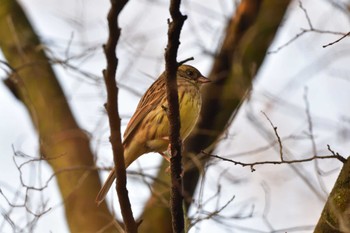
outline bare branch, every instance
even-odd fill
[[[222,157],[218,155],[209,154],[203,151],[202,152],[203,154],[210,157],[215,158],[221,159],[221,160],[229,162],[234,163],[234,165],[240,165],[243,167],[249,166],[250,167],[252,172],[256,171],[255,170],[255,166],[259,165],[270,164],[275,164],[273,165],[280,164],[287,164],[300,163],[312,161],[316,159],[337,159],[343,163],[345,163],[346,159],[342,156],[338,154],[334,155],[329,155],[319,156],[315,155],[311,157],[304,159],[285,160],[277,161],[279,160],[271,161],[263,161],[250,163],[246,163],[226,158]]]
[[[267,115],[266,114],[265,112],[262,112],[266,118],[269,122],[272,127],[277,138],[278,144],[279,144],[280,158],[282,162],[284,160],[283,155],[283,147],[280,136],[279,135],[277,131],[277,127],[275,126],[274,125]]]
[[[301,1],[299,1],[299,6],[304,13],[305,15],[305,17],[308,23],[309,27],[311,30],[315,28],[313,26],[312,24],[309,16],[307,11],[303,6]]]
[[[178,63],[179,66],[189,61],[194,60],[194,57],[190,57],[188,58],[183,60]]]
[[[338,39],[334,41],[322,46],[324,48],[326,48],[327,47],[335,44],[342,40],[348,36],[350,36],[350,32],[347,33]]]
[[[184,231],[184,219],[182,205],[183,200],[182,181],[182,142],[180,136],[180,118],[178,97],[176,75],[178,66],[177,59],[177,53],[180,43],[179,39],[183,24],[187,17],[181,14],[180,9],[181,0],[171,0],[169,10],[172,20],[173,21],[168,20],[168,42],[165,54],[166,70],[167,77],[166,81],[167,95],[167,99],[169,106],[168,117],[170,125],[170,141],[171,157],[170,161],[172,189],[171,196],[171,203],[172,225],[174,233],[179,233]]]
[[[278,47],[274,50],[268,52],[268,54],[271,54],[276,53],[283,49],[298,39],[305,34],[311,32],[317,33],[324,34],[341,35],[342,36],[338,39],[334,41],[322,46],[324,48],[333,45],[337,43],[345,38],[350,35],[350,32],[346,33],[339,32],[327,30],[316,29],[312,24],[312,22],[306,9],[303,5],[301,1],[299,1],[299,6],[302,11],[303,11],[308,24],[308,28],[307,29],[301,28],[301,32],[297,33],[295,36],[285,43]]]
[[[118,65],[118,60],[116,56],[116,46],[120,36],[120,31],[118,19],[119,14],[126,4],[128,0],[111,0],[111,7],[107,17],[108,21],[109,33],[108,42],[103,46],[107,61],[107,68],[102,72],[105,80],[107,92],[107,102],[105,106],[108,114],[111,135],[110,140],[112,147],[114,160],[116,171],[116,189],[122,214],[125,224],[125,228],[126,232],[134,233],[137,232],[137,225],[134,219],[126,185],[126,171],[124,159],[124,152],[121,139],[120,124],[121,121],[118,110],[118,89],[115,78],[117,65]]]

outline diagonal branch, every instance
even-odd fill
[[[116,172],[116,188],[120,206],[125,225],[126,232],[130,232],[132,233],[137,232],[137,225],[135,222],[133,215],[126,185],[126,171],[124,159],[124,152],[122,144],[120,128],[120,118],[118,110],[118,89],[115,77],[116,75],[116,69],[118,64],[118,60],[116,56],[116,48],[120,35],[120,30],[118,20],[118,15],[126,4],[128,0],[111,0],[111,8],[107,16],[108,21],[109,35],[107,43],[104,46],[104,50],[107,62],[107,68],[102,72],[105,80],[107,92],[107,102],[105,106],[108,114],[110,129],[110,140],[112,147]]]
[[[52,168],[63,200],[65,215],[70,232],[97,232],[102,229],[110,232],[115,229],[110,223],[114,220],[105,203],[98,208],[94,202],[97,193],[101,186],[97,171],[90,169],[95,167],[92,152],[90,148],[89,139],[85,132],[78,126],[62,89],[52,68],[50,60],[45,53],[46,46],[42,43],[18,1],[12,0],[2,0],[0,10],[0,47],[6,61],[2,63],[11,71],[7,79],[7,84],[16,96],[24,105],[27,109],[38,134],[40,147],[40,158],[45,160]],[[75,167],[87,168],[85,169],[71,170]]]

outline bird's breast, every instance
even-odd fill
[[[194,87],[183,88],[182,89],[180,85],[179,92],[179,105],[181,126],[180,133],[182,140],[185,140],[194,127],[197,121],[199,114],[201,106],[201,96],[198,89]]]

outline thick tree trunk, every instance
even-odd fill
[[[13,69],[12,75],[8,78],[7,83],[11,83],[12,89],[26,106],[37,130],[40,141],[41,154],[51,166],[55,173],[64,202],[67,219],[71,232],[95,232],[103,230],[111,232],[117,231],[113,228],[113,218],[104,202],[99,208],[95,203],[95,198],[100,186],[99,176],[95,166],[87,135],[79,128],[71,112],[62,90],[56,78],[48,59],[43,51],[43,47],[23,11],[15,0],[2,0],[0,11],[0,46],[7,61]]]
[[[166,233],[172,233],[172,227],[171,222],[172,220],[170,210],[170,203],[171,179],[170,174],[165,172],[169,167],[169,162],[165,161],[160,168],[158,173],[157,178],[153,183],[152,188],[153,192],[151,198],[147,201],[142,217],[141,215],[142,222],[139,227],[139,232]]]
[[[350,159],[348,158],[342,169],[334,186],[329,196],[318,223],[315,229],[314,233],[325,233],[350,232]]]

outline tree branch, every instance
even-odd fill
[[[39,39],[25,13],[16,0],[5,0],[1,2],[0,15],[0,47],[7,63],[1,62],[9,69],[8,79],[12,85],[12,89],[23,103],[29,112],[32,121],[37,131],[40,143],[40,157],[46,160],[53,170],[62,196],[67,223],[71,232],[96,232],[103,228],[108,232],[115,232],[115,228],[110,223],[114,220],[105,203],[97,207],[94,200],[101,186],[97,171],[89,169],[69,170],[73,167],[93,168],[95,165],[92,152],[90,148],[89,139],[85,132],[79,127],[70,109],[68,102],[52,68],[50,61],[45,52],[46,47]],[[68,172],[58,173],[64,170]]]
[[[107,16],[108,21],[109,35],[107,43],[104,46],[104,50],[107,62],[107,68],[102,72],[105,80],[107,92],[107,102],[105,106],[108,114],[110,129],[110,140],[112,147],[114,160],[116,171],[116,188],[122,215],[124,220],[126,232],[130,232],[132,233],[137,232],[137,225],[135,222],[133,215],[126,185],[126,171],[124,159],[124,153],[121,136],[120,127],[120,121],[121,121],[118,110],[118,89],[115,77],[116,75],[116,69],[118,64],[118,60],[116,56],[116,48],[120,35],[120,30],[118,20],[119,14],[126,4],[128,0],[111,0],[111,8]]]
[[[347,158],[341,170],[339,175],[329,196],[322,212],[319,220],[314,230],[314,233],[333,232],[349,232],[350,228],[349,208],[350,198],[350,185],[349,187],[350,179],[350,159]]]
[[[169,106],[168,116],[170,125],[170,135],[171,157],[170,161],[172,190],[171,195],[171,208],[173,232],[179,233],[184,231],[184,219],[182,205],[183,198],[182,189],[182,154],[181,156],[182,148],[182,144],[180,136],[180,118],[178,97],[176,75],[178,64],[176,59],[177,57],[177,53],[180,43],[179,39],[183,24],[187,17],[187,16],[182,15],[179,9],[180,7],[181,0],[171,0],[169,9],[172,21],[168,20],[168,42],[165,54],[167,81],[166,88],[167,86],[167,99]]]
[[[257,169],[253,168],[258,165],[271,164],[275,164],[273,165],[280,164],[287,164],[300,163],[312,161],[318,159],[337,159],[344,164],[347,160],[343,157],[339,155],[333,155],[335,154],[321,156],[315,155],[311,157],[303,159],[284,160],[284,159],[279,161],[277,160],[267,161],[263,161],[250,163],[246,163],[226,158],[222,157],[218,155],[209,154],[205,152],[201,152],[205,155],[210,157],[219,159],[224,161],[233,163],[235,165],[240,165],[243,167],[249,166],[250,167],[252,172],[253,172]]]

